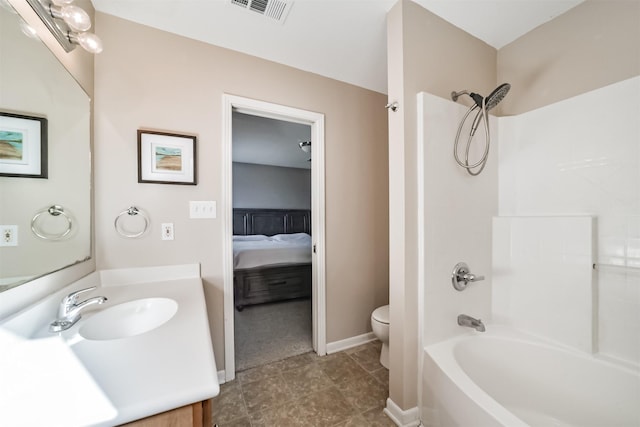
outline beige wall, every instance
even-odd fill
[[[522,113],[608,85],[640,74],[640,2],[636,0],[603,1],[588,0],[559,17],[537,28],[498,51],[498,81],[512,83],[511,92],[501,105],[503,115],[512,115]]]
[[[417,94],[423,91],[447,98],[453,90],[471,89],[485,94],[495,88],[496,64],[496,50],[408,0],[402,0],[393,7],[388,16],[388,75],[389,101],[399,101],[399,111],[389,113],[389,184],[390,256],[390,398],[402,409],[414,408],[417,403],[418,286],[417,279],[418,257],[417,226]]]
[[[223,198],[222,153],[221,142],[222,94],[227,93],[318,112],[325,114],[326,169],[327,339],[330,343],[370,331],[370,314],[374,308],[388,302],[388,181],[386,99],[384,95],[309,73],[157,30],[108,15],[97,13],[97,27],[106,49],[96,59],[95,170],[97,265],[101,269],[201,262],[210,319],[210,324],[218,368],[224,369],[222,252],[224,235],[222,220],[188,220],[188,200],[217,200],[220,213]],[[196,134],[198,139],[198,186],[187,186],[137,183],[136,131],[139,127]],[[117,214],[131,205],[144,209],[151,218],[151,231],[139,239],[127,240],[114,233],[113,221]],[[163,221],[175,224],[175,241],[160,241],[160,225]]]

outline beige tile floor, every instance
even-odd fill
[[[238,373],[236,380],[222,385],[220,395],[213,400],[212,419],[220,427],[286,427],[290,426],[321,427],[327,426],[346,427],[394,427],[395,425],[383,412],[388,394],[388,370],[379,364],[380,342],[375,341],[345,351],[321,357],[313,353],[308,353],[243,371]]]

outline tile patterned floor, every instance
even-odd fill
[[[383,412],[388,394],[388,370],[379,364],[380,342],[375,341],[345,351],[322,357],[309,353],[239,372],[235,381],[221,385],[221,394],[213,400],[212,421],[220,427],[287,427],[291,426],[318,427],[395,427],[395,425]]]

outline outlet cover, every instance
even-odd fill
[[[0,246],[18,246],[18,225],[0,225],[0,230],[1,234],[0,237]]]
[[[174,224],[172,223],[161,223],[162,240],[174,240]]]

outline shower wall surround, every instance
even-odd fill
[[[453,145],[460,120],[468,110],[468,106],[423,92],[418,94],[419,152],[419,168],[418,181],[422,183],[419,199],[419,217],[423,218],[420,225],[423,236],[422,275],[424,307],[422,317],[424,321],[422,334],[424,346],[449,338],[466,330],[457,324],[456,318],[460,313],[486,320],[491,316],[491,263],[492,217],[498,214],[498,131],[497,118],[489,117],[492,144],[485,169],[477,176],[470,176],[465,169],[457,165],[453,157]],[[474,275],[485,276],[485,280],[472,283],[461,293],[452,287],[451,275],[454,267],[458,262],[466,262]],[[484,146],[484,134],[474,138],[470,153],[471,163],[482,157]],[[467,136],[470,119],[461,134]]]
[[[492,265],[492,320],[497,323],[508,324],[536,335],[542,336],[589,353],[596,351],[594,336],[594,292],[593,281],[594,243],[593,232],[596,219],[590,216],[526,216],[506,217],[493,218]]]
[[[595,304],[597,311],[597,347],[602,354],[640,364],[640,121],[640,99],[633,95],[640,93],[640,77],[635,77],[524,114],[499,119],[499,216],[592,215],[597,218],[596,256],[597,284]]]

